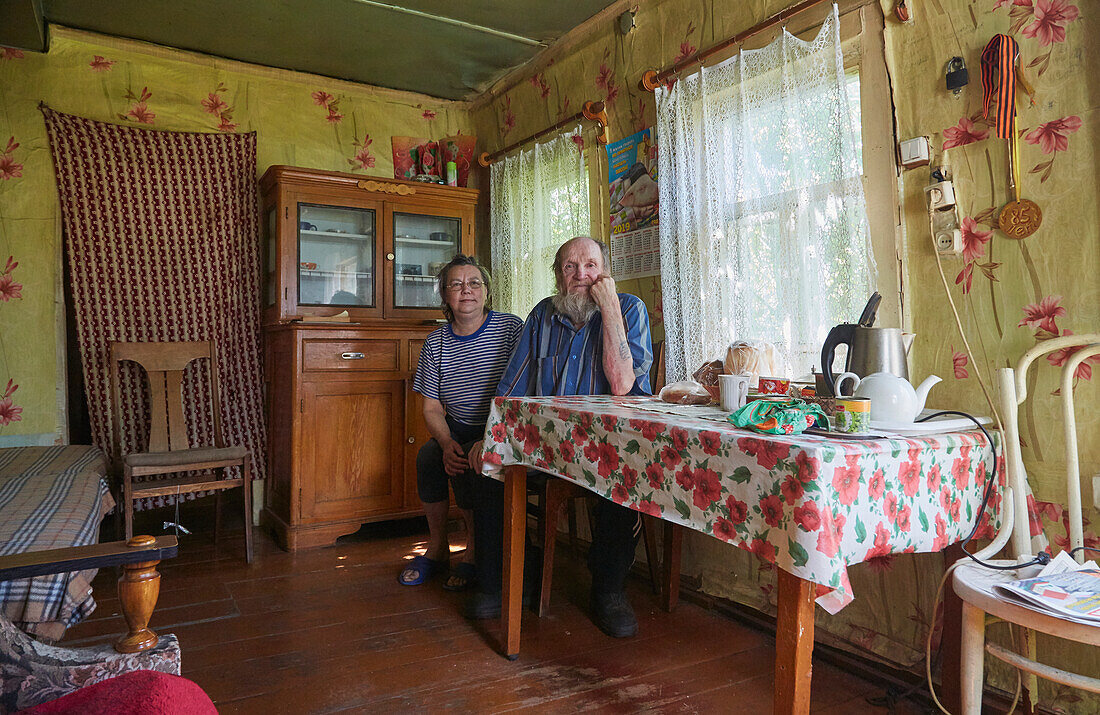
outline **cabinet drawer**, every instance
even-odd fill
[[[334,341],[330,340],[305,340],[303,346],[303,366],[306,371],[317,370],[395,371],[399,369],[399,340],[368,339],[364,340]]]

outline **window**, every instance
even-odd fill
[[[788,374],[803,374],[815,366],[828,329],[840,322],[854,322],[871,292],[879,286],[864,197],[864,160],[861,143],[861,85],[858,61],[847,73],[840,58],[840,21],[834,11],[815,38],[805,42],[785,33],[765,48],[745,52],[658,91],[658,123],[661,169],[661,234],[668,379],[681,379],[703,361],[722,355],[731,339],[760,338],[776,344],[784,364],[776,366]]]
[[[589,181],[580,145],[573,137],[581,135],[579,126],[574,132],[565,132],[548,141],[520,151],[493,164],[491,170],[491,244],[494,304],[498,309],[525,317],[538,301],[553,293],[555,288],[552,266],[554,254],[562,243],[576,235],[588,235],[591,228],[589,204]]]

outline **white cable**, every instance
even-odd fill
[[[946,569],[938,587],[931,612],[933,621],[929,628],[925,649],[926,679],[932,699],[940,711],[946,715],[952,715],[938,699],[932,678],[931,665],[931,645],[934,632],[934,626],[935,614],[941,602],[947,579],[956,568],[966,562],[960,559]],[[1017,682],[1013,701],[1006,715],[1012,715],[1019,701],[1022,690],[1022,678],[1019,670],[1014,668],[1017,678]],[[941,631],[941,638],[946,635],[946,631]],[[984,684],[984,672],[982,676]]]
[[[935,245],[935,237],[931,236],[933,251],[935,255],[939,274],[952,312],[954,316],[956,325],[970,361],[975,371],[975,375],[990,408],[998,429],[1003,429],[1001,418],[993,400],[990,395],[985,381],[966,335],[943,269],[941,256]]]

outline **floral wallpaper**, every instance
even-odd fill
[[[282,163],[389,176],[393,172],[388,137],[475,133],[489,152],[574,113],[586,100],[603,100],[610,114],[612,142],[655,123],[653,95],[637,88],[642,71],[667,67],[791,5],[788,0],[732,4],[721,0],[656,0],[639,5],[635,30],[623,37],[608,23],[506,92],[471,107],[328,80],[255,68],[64,30],[55,31],[48,56],[0,48],[0,337],[0,445],[8,435],[57,433],[61,420],[57,409],[60,239],[52,166],[37,103],[94,118],[181,130],[258,132],[260,169]],[[972,350],[968,354],[947,304],[928,227],[924,188],[930,181],[927,167],[903,171],[899,235],[907,270],[906,323],[918,336],[910,361],[914,379],[934,372],[946,380],[930,394],[930,405],[988,413],[979,378],[992,386],[994,369],[1013,364],[1030,346],[1056,336],[1100,331],[1100,165],[1095,149],[1100,138],[1098,37],[1100,16],[1087,0],[940,0],[910,4],[913,20],[903,24],[892,18],[893,0],[879,0],[887,19],[885,37],[898,139],[932,135],[936,164],[946,165],[955,183],[964,244],[961,256],[943,258],[943,268]],[[943,568],[938,556],[884,556],[852,570],[853,589],[862,596],[836,616],[817,621],[820,639],[918,670],[926,636],[941,637],[933,597]],[[1040,204],[1045,218],[1038,232],[1020,242],[998,231],[997,214],[1007,200],[1006,141],[996,138],[983,109],[979,67],[982,48],[995,33],[1008,33],[1019,43],[1026,86],[1018,95],[1021,195]],[[1064,470],[1061,439],[1050,426],[1060,420],[1057,367],[1066,363],[1069,351],[1058,351],[1039,364],[1021,420],[1026,460],[1037,506],[1033,531],[1043,530],[1057,549],[1066,542]],[[688,535],[683,568],[707,593],[774,610],[774,566],[708,537]],[[1090,477],[1100,471],[1100,412],[1083,407],[1098,401],[1100,359],[1083,362],[1075,377],[1085,505],[1094,504]],[[1040,654],[1089,675],[1100,676],[1100,657],[1094,649],[1050,646],[1041,640]],[[1039,697],[1046,707],[1065,713],[1098,712],[1100,700],[1044,684]],[[663,332],[660,279],[625,281],[622,289],[639,294],[650,308],[656,338]],[[955,54],[965,58],[972,81],[957,97],[943,89],[945,64]],[[1087,508],[1086,540],[1099,543],[1100,515]],[[995,672],[996,683],[1010,691],[1015,680]]]
[[[885,42],[899,139],[932,135],[935,165],[946,164],[956,185],[963,240],[962,255],[942,259],[946,278],[974,353],[968,354],[948,306],[931,243],[924,189],[931,182],[928,166],[902,172],[900,233],[909,281],[905,287],[907,327],[918,335],[910,362],[914,379],[937,373],[947,381],[930,392],[929,405],[989,414],[978,375],[993,389],[994,369],[1013,364],[1029,347],[1055,336],[1100,331],[1100,172],[1094,148],[1100,138],[1100,94],[1096,93],[1098,13],[1085,0],[944,0],[910,4],[912,21],[904,24],[892,17],[893,0],[880,0],[886,19]],[[621,37],[610,24],[533,76],[474,111],[474,124],[490,151],[549,125],[587,100],[603,100],[609,105],[611,142],[655,123],[653,96],[637,88],[644,70],[665,68],[748,27],[792,3],[785,0],[767,0],[736,6],[716,0],[660,0],[639,5],[633,32]],[[818,635],[825,641],[921,670],[924,642],[930,630],[938,643],[940,623],[931,603],[942,572],[941,558],[884,556],[852,571],[853,589],[862,596],[835,617],[818,619]],[[996,33],[1009,33],[1020,44],[1022,74],[1031,90],[1017,95],[1021,195],[1039,203],[1045,216],[1040,231],[1020,242],[999,232],[996,217],[1007,200],[1007,142],[994,136],[992,120],[983,115],[979,54]],[[1044,531],[1056,549],[1066,544],[1064,468],[1061,437],[1048,426],[1061,420],[1057,386],[1069,351],[1057,351],[1040,362],[1022,416],[1025,456],[1035,496],[1037,518],[1032,532]],[[685,572],[699,577],[703,592],[774,610],[774,566],[710,538],[691,534],[685,541]],[[1092,358],[1078,368],[1075,381],[1085,505],[1092,505],[1091,477],[1100,471],[1100,412],[1086,408],[1098,400],[1100,358]],[[1041,641],[1040,654],[1086,674],[1100,677],[1100,659],[1094,649],[1052,646]],[[1058,712],[1098,712],[1100,700],[1044,683],[1040,692],[1042,703]],[[623,288],[644,298],[652,313],[656,332],[661,327],[659,279],[623,282]],[[944,88],[945,64],[959,54],[969,67],[970,85],[956,97]],[[1100,546],[1100,514],[1086,506],[1086,542]],[[1015,679],[997,672],[997,684],[1011,691]]]
[[[87,33],[52,27],[50,52],[46,55],[0,47],[0,223],[0,445],[54,440],[62,437],[62,374],[57,366],[64,353],[60,279],[61,253],[59,212],[52,161],[38,104],[43,102],[58,110],[96,119],[178,131],[258,133],[258,173],[276,163],[391,177],[390,136],[471,134],[471,124],[464,104],[221,60]]]

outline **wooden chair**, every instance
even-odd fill
[[[1054,351],[1080,346],[1079,350],[1068,357],[1062,370],[1061,389],[1068,501],[1066,507],[1069,523],[1071,550],[1083,546],[1083,534],[1080,481],[1073,393],[1074,372],[1084,360],[1100,353],[1100,333],[1060,337],[1041,342],[1023,355],[1015,369],[1003,368],[998,371],[1008,489],[1002,502],[1002,527],[990,545],[975,555],[987,561],[1008,543],[1015,558],[994,561],[999,565],[1024,564],[1033,560],[1026,504],[1026,474],[1022,463],[1018,416],[1019,407],[1027,398],[1027,370],[1039,358]],[[993,583],[1030,577],[1034,573],[1013,571],[994,572],[968,560],[953,571],[953,588],[962,602],[961,665],[960,684],[963,715],[977,715],[981,712],[985,652],[1028,674],[1092,692],[1100,692],[1100,680],[1045,665],[1034,660],[1033,646],[1026,647],[1029,657],[985,641],[984,635],[987,615],[1032,631],[1100,647],[1100,627],[1081,624],[1047,615],[1009,603],[995,596],[990,589]]]
[[[20,710],[50,701],[86,685],[127,672],[155,670],[176,675],[180,674],[180,651],[178,641],[173,634],[158,636],[147,627],[159,594],[160,576],[155,567],[163,559],[174,557],[178,549],[176,536],[139,536],[126,542],[115,542],[0,556],[0,582],[86,569],[122,566],[123,572],[118,583],[119,604],[130,629],[112,645],[66,648],[44,644],[31,638],[0,614],[0,712]]]
[[[216,352],[211,341],[161,343],[152,342],[136,343],[114,342],[110,343],[112,400],[116,420],[114,433],[114,457],[121,462],[123,479],[121,505],[124,510],[126,539],[132,536],[133,500],[137,498],[184,494],[211,490],[217,492],[215,508],[215,540],[219,532],[221,511],[221,493],[226,489],[243,488],[246,561],[251,564],[253,557],[250,454],[244,446],[225,446],[222,433]],[[150,409],[150,430],[147,451],[123,454],[121,435],[123,416],[119,385],[119,363],[125,360],[136,362],[143,367],[149,379]],[[188,439],[182,388],[183,371],[190,362],[200,359],[209,360],[208,384],[212,413],[214,445],[206,447],[191,447]],[[241,477],[217,479],[212,470],[240,467]],[[202,474],[135,482],[134,477],[197,472]]]
[[[541,494],[541,504],[533,510],[538,520],[538,527],[543,547],[543,554],[538,615],[543,616],[548,610],[551,590],[553,566],[559,520],[563,509],[568,507],[568,531],[571,549],[577,551],[577,501],[593,496],[589,491],[572,482],[559,478],[548,476]],[[660,581],[658,576],[655,538],[651,526],[646,524],[650,517],[642,515],[642,538],[645,548],[652,589],[655,595],[660,595]],[[651,383],[654,394],[664,386],[664,341],[658,341],[654,346],[654,359],[651,374]]]

